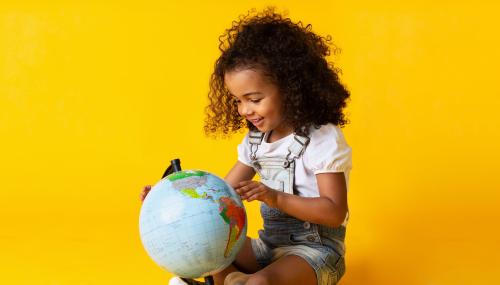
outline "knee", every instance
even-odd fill
[[[246,285],[269,285],[271,284],[271,280],[269,275],[260,273],[256,273],[252,275],[251,276],[247,281],[245,284]]]

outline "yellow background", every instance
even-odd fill
[[[500,238],[498,226],[500,217],[499,130],[499,4],[482,1],[316,1],[133,1],[136,3],[89,1],[3,1],[0,5],[0,134],[1,138],[0,247],[0,284],[166,284],[169,276],[151,261],[141,246],[138,234],[139,192],[143,185],[156,183],[171,159],[180,156],[184,169],[199,168],[224,176],[236,159],[236,146],[243,135],[238,133],[229,140],[215,140],[205,137],[202,130],[209,76],[218,53],[218,37],[236,17],[253,7],[261,8],[270,3],[288,12],[291,18],[313,24],[313,30],[323,35],[331,34],[343,53],[333,58],[343,70],[342,79],[353,94],[348,110],[351,123],[343,130],[353,150],[354,167],[352,172],[349,199],[351,214],[347,240],[347,273],[340,284],[498,284],[500,280]],[[255,236],[260,224],[256,204],[247,204],[250,221],[249,235]]]

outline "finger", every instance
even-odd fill
[[[151,191],[149,190],[145,190],[141,192],[140,195],[142,198],[146,197],[149,192]]]
[[[247,187],[245,188],[247,189],[256,187],[260,185],[260,183],[255,181],[243,181],[239,187],[236,188],[238,189]]]
[[[264,193],[258,192],[260,193],[256,193],[248,197],[246,200],[249,202],[256,200],[260,200],[260,202]]]
[[[243,186],[237,189],[236,188],[237,193],[241,195],[256,188],[257,187],[259,186],[255,184],[248,184],[250,185]]]
[[[147,185],[143,187],[143,189],[140,194],[140,199],[142,202],[150,191],[151,189],[151,185]]]
[[[241,181],[238,183],[238,187],[236,188],[239,188],[253,183],[256,181],[250,180],[244,180],[246,181]]]
[[[234,189],[234,190],[239,193],[244,192],[246,190],[246,186],[239,186]]]
[[[237,193],[238,194],[241,196],[245,195],[245,194],[248,190],[248,188],[239,188],[235,190]]]
[[[249,198],[250,197],[251,197],[255,195],[261,195],[264,191],[265,193],[264,189],[259,188],[255,188],[251,190],[243,194],[245,195],[241,197],[243,197],[248,200]]]

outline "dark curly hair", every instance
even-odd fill
[[[206,116],[204,129],[206,134],[220,134],[226,136],[239,130],[245,126],[252,130],[256,129],[252,124],[239,115],[237,107],[224,82],[225,73],[236,70],[249,69],[256,69],[261,71],[272,83],[276,84],[281,95],[283,104],[284,120],[298,133],[307,134],[311,126],[317,127],[329,123],[342,127],[348,123],[343,110],[350,95],[348,90],[340,83],[338,76],[339,70],[331,62],[327,62],[326,57],[330,55],[330,44],[334,53],[338,52],[338,48],[333,45],[331,36],[322,37],[314,33],[310,24],[304,26],[301,21],[295,23],[275,12],[275,8],[269,7],[253,16],[251,11],[246,15],[240,16],[238,21],[233,21],[232,27],[226,30],[224,34],[219,37],[219,48],[222,53],[215,63],[214,70],[210,80],[209,104],[206,108]]]

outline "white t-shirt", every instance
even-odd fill
[[[310,139],[309,143],[301,157],[296,159],[295,168],[295,187],[299,196],[306,197],[319,197],[319,192],[315,175],[321,173],[334,173],[343,172],[345,176],[347,190],[349,183],[349,174],[352,167],[352,158],[351,149],[347,143],[340,128],[332,124],[322,125],[319,129],[312,128],[309,134]],[[268,157],[285,157],[294,138],[293,133],[274,142],[270,143],[267,142],[269,133],[265,133],[262,143],[260,144],[256,153],[257,158]],[[252,167],[250,156],[250,147],[248,133],[238,147],[238,160],[245,165]]]

